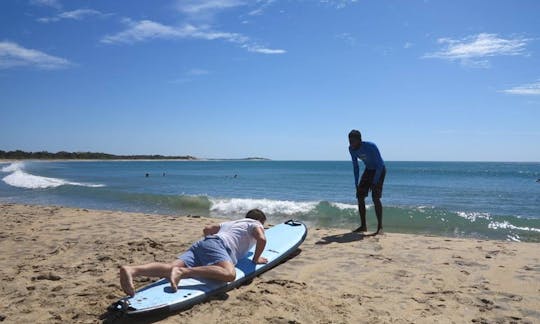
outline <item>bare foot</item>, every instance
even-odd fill
[[[361,227],[359,227],[356,229],[351,232],[367,232],[367,227],[359,226]]]
[[[384,235],[384,232],[382,228],[378,229],[374,234],[375,235]]]
[[[173,267],[170,274],[169,279],[171,286],[174,292],[176,292],[178,288],[177,286],[181,279],[183,274],[182,268],[178,267]]]
[[[132,278],[132,269],[128,266],[122,266],[120,269],[120,280],[121,286],[124,292],[130,296],[132,297],[135,295],[135,291]]]

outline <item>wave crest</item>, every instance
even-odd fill
[[[64,185],[69,185],[89,187],[103,187],[106,185],[100,184],[85,183],[73,182],[62,179],[33,175],[28,173],[23,170],[24,166],[24,162],[15,162],[2,168],[1,172],[12,172],[2,179],[8,185],[21,188],[35,189],[55,188]]]

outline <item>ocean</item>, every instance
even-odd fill
[[[352,229],[359,225],[351,161],[134,161],[48,162],[28,161],[11,163],[0,163],[0,202],[66,206],[172,215],[200,215],[229,219],[243,216],[250,208],[261,208],[273,223],[293,218],[302,220],[313,226]],[[385,232],[428,234],[432,235],[531,242],[540,242],[540,176],[540,163],[433,162],[386,162],[387,173],[383,196]],[[376,220],[370,198],[366,198],[368,209],[368,228],[373,231],[376,227]]]

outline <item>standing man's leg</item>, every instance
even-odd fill
[[[377,230],[375,234],[382,234],[383,227],[382,223],[383,213],[383,208],[381,200],[385,176],[386,172],[386,168],[385,167],[381,174],[380,178],[378,182],[374,187],[372,191],[372,197],[378,224]]]
[[[374,172],[370,170],[364,170],[357,188],[357,192],[356,192],[358,203],[358,208],[360,216],[361,226],[352,232],[367,232],[366,212],[365,199],[367,197]]]
[[[380,198],[377,198],[373,197],[373,201],[376,215],[378,224],[376,233],[374,234],[378,234],[381,232],[383,228],[382,224],[383,212],[383,208],[382,203]]]
[[[358,208],[360,216],[361,224],[354,232],[363,232],[367,231],[366,214],[365,197],[362,197],[358,196]]]

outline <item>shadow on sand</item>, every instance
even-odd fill
[[[368,234],[353,232],[346,232],[348,233],[339,234],[323,237],[318,241],[314,244],[321,245],[323,245],[333,243],[349,243],[353,242],[360,241],[367,237],[371,237],[377,235],[374,233]]]

